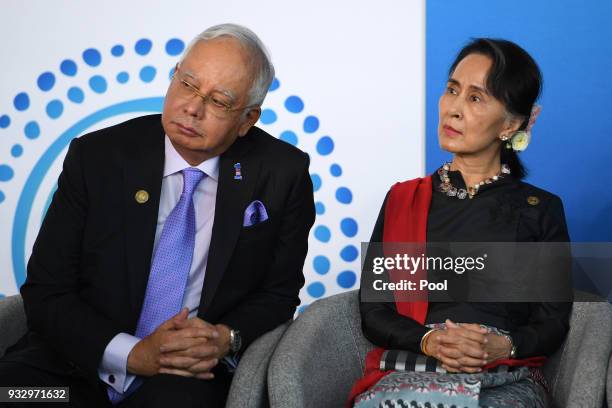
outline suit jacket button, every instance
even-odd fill
[[[110,374],[108,379],[111,384],[114,384],[115,383],[115,379],[114,375]]]

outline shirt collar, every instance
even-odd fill
[[[216,156],[204,161],[197,166],[191,166],[176,150],[172,144],[167,134],[165,137],[165,155],[163,177],[179,172],[187,168],[196,168],[204,172],[209,177],[218,182],[219,160],[219,156]]]

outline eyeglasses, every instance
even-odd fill
[[[197,86],[190,82],[187,75],[181,74],[178,67],[174,71],[173,79],[177,80],[177,92],[178,96],[184,99],[193,98],[193,96],[199,97],[206,110],[206,112],[221,118],[227,118],[234,112],[240,111],[258,106],[259,105],[251,105],[243,107],[233,107],[229,96],[221,92],[215,91],[207,95],[203,94],[198,88]]]

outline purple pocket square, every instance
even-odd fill
[[[250,227],[265,221],[269,218],[265,207],[261,201],[255,200],[249,204],[244,213],[243,227]]]

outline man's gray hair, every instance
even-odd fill
[[[193,46],[202,41],[210,40],[221,37],[230,37],[239,41],[242,46],[246,48],[251,55],[251,62],[254,75],[254,79],[249,94],[248,105],[261,105],[275,76],[275,71],[269,54],[265,46],[254,32],[244,26],[228,23],[210,27],[193,39],[184,51],[180,61],[182,62]]]

